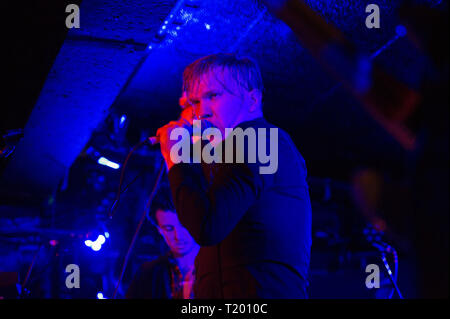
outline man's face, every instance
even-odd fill
[[[225,128],[233,128],[241,122],[241,118],[249,106],[245,90],[239,87],[227,70],[222,71],[217,70],[218,74],[211,72],[202,76],[200,80],[187,95],[188,102],[193,106],[194,113],[197,119],[204,119],[210,122],[215,126],[220,129],[223,134]],[[216,79],[223,81],[223,84]]]
[[[187,254],[194,248],[196,244],[194,240],[189,233],[186,228],[181,225],[178,219],[177,214],[171,211],[165,211],[158,209],[156,212],[156,218],[158,225],[158,229],[161,234],[164,238],[167,244],[175,257],[179,257],[183,256]]]

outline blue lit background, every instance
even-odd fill
[[[154,178],[158,152],[150,149],[139,149],[127,168],[126,184],[139,174],[144,173],[122,197],[116,216],[111,222],[105,219],[115,197],[122,163],[131,147],[140,140],[153,134],[158,127],[177,116],[183,68],[198,57],[219,51],[232,51],[254,57],[261,66],[266,89],[264,103],[266,118],[289,132],[307,161],[311,183],[316,225],[327,225],[317,231],[317,259],[312,260],[312,273],[318,283],[332,280],[334,287],[340,287],[351,276],[344,271],[338,272],[338,264],[352,270],[359,255],[350,256],[347,260],[336,252],[345,246],[320,247],[321,239],[349,238],[354,232],[342,225],[343,221],[350,224],[361,224],[354,207],[343,199],[335,205],[327,201],[326,190],[339,197],[348,187],[349,179],[355,167],[368,166],[388,172],[403,170],[404,150],[350,96],[336,85],[298,42],[288,27],[272,17],[254,1],[128,1],[84,0],[81,6],[81,28],[69,31],[50,69],[24,129],[24,137],[17,146],[0,180],[4,191],[15,196],[20,203],[19,214],[9,213],[18,202],[2,204],[2,211],[7,211],[2,228],[20,232],[34,230],[48,240],[58,240],[58,245],[45,245],[36,263],[36,273],[52,277],[45,270],[45,256],[53,256],[53,263],[63,264],[73,258],[90,267],[85,284],[89,288],[77,293],[76,297],[109,298],[125,252]],[[365,6],[371,1],[306,1],[330,22],[335,24],[361,51],[374,56],[374,61],[413,88],[419,88],[422,76],[430,69],[429,61],[405,37],[406,30],[396,15],[396,10],[404,1],[377,0],[381,13],[382,29],[370,30],[365,27]],[[146,225],[124,280],[124,289],[141,262],[155,257],[167,249],[152,225]],[[355,282],[345,284],[346,292],[340,291],[342,297],[374,297]],[[2,244],[5,258],[4,270],[13,270],[21,258],[6,244]],[[72,292],[46,284],[36,295],[73,297]],[[28,262],[37,243],[33,241],[27,249],[20,251]],[[413,284],[405,283],[408,295],[414,296]],[[43,228],[60,230],[44,234],[37,230]],[[429,6],[438,6],[440,1],[422,1]],[[16,218],[23,218],[19,226],[10,226]],[[30,288],[39,286],[41,281],[30,282]],[[27,263],[21,262],[21,273],[26,271]],[[330,288],[328,294],[338,293]],[[323,273],[335,275],[326,278]]]

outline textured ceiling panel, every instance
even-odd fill
[[[150,42],[156,31],[164,20],[176,2],[175,0],[154,1],[144,0],[83,0],[81,10],[81,28],[76,30],[72,30],[74,35],[84,35],[105,40],[110,39],[124,41],[131,40],[137,43],[146,44]]]
[[[23,189],[29,186],[33,189],[37,186],[44,191],[54,188],[89,139],[92,131],[106,116],[109,107],[114,100],[121,86],[125,81],[139,57],[136,53],[130,53],[129,49],[107,48],[100,46],[82,45],[68,41],[64,44],[56,60],[24,131],[24,137],[17,149],[5,173],[6,185],[20,180],[19,187]]]
[[[64,176],[70,166],[89,140],[92,132],[107,115],[108,110],[135,67],[146,52],[129,43],[150,42],[162,17],[170,12],[172,2],[157,3],[148,1],[110,1],[84,0],[80,8],[81,28],[71,30],[56,59],[48,76],[24,131],[24,135],[6,169],[0,184],[9,191],[16,189],[22,192],[42,195],[53,191]]]

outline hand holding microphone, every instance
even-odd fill
[[[189,136],[192,136],[193,127],[193,123],[194,119],[202,121],[201,125],[203,129],[209,127],[213,127],[212,124],[204,120],[205,119],[211,117],[209,114],[207,115],[196,117],[194,118],[194,107],[189,102],[187,98],[186,92],[183,92],[182,96],[179,100],[179,103],[182,108],[182,113],[181,111],[180,118],[176,121],[172,121],[157,130],[156,136],[150,137],[149,136],[148,140],[151,145],[155,145],[159,143],[161,148],[161,152],[169,170],[174,164],[171,157],[170,150],[178,141],[170,139],[170,135],[173,129],[180,128],[186,128],[189,132]],[[173,156],[177,156],[179,154],[173,154]]]

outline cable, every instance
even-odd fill
[[[115,299],[122,279],[133,247],[146,216],[147,212],[150,207],[155,194],[162,176],[164,172],[165,163],[164,158],[161,162],[160,166],[154,186],[141,216],[140,220],[133,237],[129,247],[126,255],[124,261],[118,281],[113,295],[113,299]]]
[[[148,172],[146,170],[142,170],[140,173],[136,174],[136,175],[131,182],[128,183],[123,189],[122,191],[121,189],[120,195],[124,194],[127,190],[138,178],[142,176],[146,173]]]
[[[381,257],[386,270],[393,287],[388,299],[392,299],[394,292],[396,291],[400,299],[404,299],[399,289],[397,284],[398,276],[398,255],[396,250],[391,246],[382,240],[381,237],[383,233],[376,230],[373,226],[369,226],[364,229],[364,234],[368,242],[381,253]],[[394,274],[391,270],[388,262],[386,256],[386,252],[391,254],[394,262]]]
[[[397,283],[398,275],[398,255],[396,251],[393,247],[389,246],[385,249],[388,250],[386,251],[391,253],[394,261],[394,279],[395,283]],[[393,288],[389,297],[389,299],[392,299],[393,293],[394,295],[395,288]]]
[[[28,267],[27,273],[21,287],[20,296],[23,296],[25,286],[26,286],[36,259],[41,248],[43,244],[41,243],[35,253],[31,263],[30,264],[29,269]]]
[[[395,278],[395,281],[394,279],[388,263],[386,259],[386,254],[383,252],[381,252],[381,257],[388,274],[388,276],[396,291],[400,299],[404,299],[399,289]],[[391,295],[392,297],[392,294]]]
[[[371,243],[373,247],[380,251],[382,260],[388,274],[388,276],[393,286],[393,288],[390,294],[388,299],[392,299],[394,291],[396,291],[400,299],[404,299],[399,289],[397,284],[398,274],[398,255],[396,251],[393,247],[382,241],[373,241]],[[394,265],[395,269],[393,274],[388,263],[385,252],[391,253],[394,261]]]
[[[132,154],[139,148],[147,142],[147,139],[141,141],[134,146],[130,151],[127,156],[123,164],[121,172],[119,184],[115,199],[112,205],[108,216],[111,220],[113,216],[117,207],[117,205],[120,199],[121,194],[126,191],[127,188],[136,180],[138,176],[136,176],[134,180],[126,186],[124,190],[122,191],[121,189],[123,181],[126,166]]]

